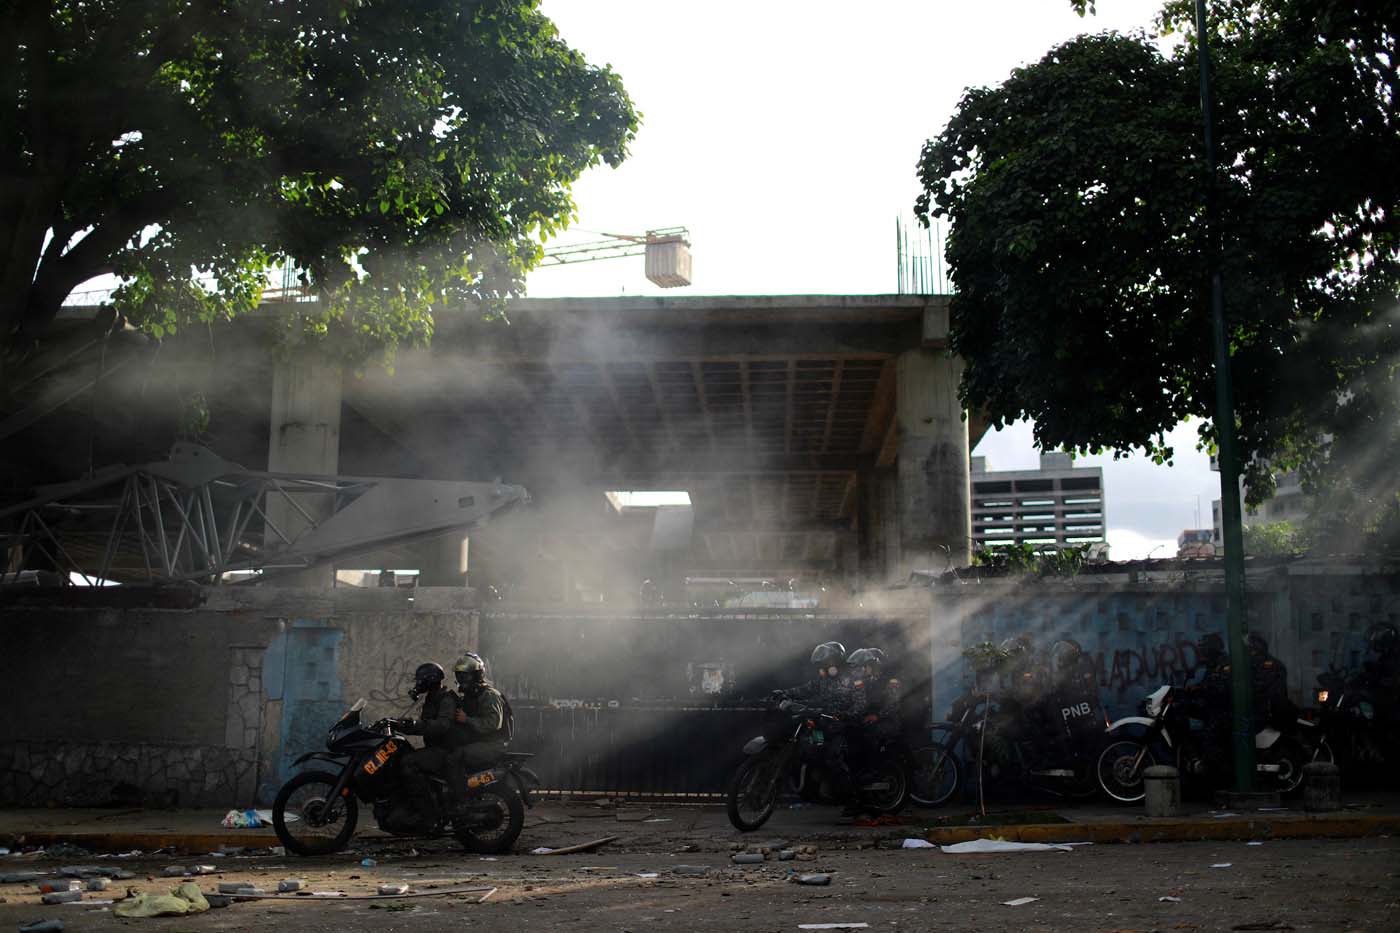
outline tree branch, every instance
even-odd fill
[[[52,321],[63,301],[76,286],[110,268],[112,254],[144,228],[165,218],[169,210],[179,202],[172,192],[160,189],[119,207],[108,215],[66,253],[60,255],[51,249],[46,251],[35,278],[20,325],[29,333],[41,332]]]

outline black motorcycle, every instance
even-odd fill
[[[1005,699],[992,698],[990,711],[985,697],[970,693],[955,701],[948,720],[931,723],[932,742],[914,751],[912,799],[925,806],[941,806],[957,796],[966,775],[981,772],[983,780],[996,793],[1014,794],[1023,788],[1059,797],[1086,798],[1099,792],[1093,765],[1102,746],[1105,725],[1094,701],[1083,700],[1040,708],[1022,706]]]
[[[422,835],[422,829],[401,818],[415,809],[405,790],[401,767],[415,751],[404,736],[394,731],[395,720],[381,719],[367,726],[360,723],[365,701],[361,699],[328,731],[327,751],[306,753],[296,760],[297,767],[314,760],[330,763],[336,770],[307,770],[294,775],[280,790],[273,805],[273,823],[277,836],[289,852],[307,856],[330,854],[345,847],[355,832],[360,801],[371,807],[379,828],[396,835]],[[468,776],[465,807],[441,818],[428,835],[454,835],[469,852],[498,853],[508,851],[523,829],[525,806],[533,806],[533,791],[540,786],[540,779],[522,763],[533,755],[507,752],[497,766]],[[447,781],[436,777],[430,782],[438,814],[448,811]]]
[[[745,759],[732,778],[727,794],[727,811],[731,824],[744,833],[759,829],[771,816],[781,795],[785,792],[813,802],[838,803],[823,762],[827,732],[845,725],[819,709],[784,700],[777,707],[784,715],[783,724],[770,735],[757,736],[744,745]],[[908,799],[909,778],[900,757],[884,745],[852,750],[850,760],[858,805],[876,814],[899,813]]]
[[[1142,702],[1145,716],[1125,717],[1109,725],[1109,739],[1100,757],[1097,770],[1101,787],[1112,799],[1121,803],[1135,803],[1145,798],[1144,770],[1158,762],[1174,764],[1185,782],[1210,785],[1212,778],[1218,781],[1222,776],[1220,763],[1212,763],[1212,755],[1193,716],[1197,711],[1178,701],[1179,689],[1171,685],[1162,685]],[[1300,791],[1304,765],[1314,760],[1329,761],[1332,753],[1319,740],[1314,723],[1299,719],[1294,723],[1274,723],[1258,730],[1255,736],[1255,777],[1262,787],[1287,795]],[[1277,726],[1289,727],[1287,732]]]
[[[1315,696],[1317,708],[1313,715],[1318,727],[1319,744],[1335,757],[1349,779],[1373,780],[1385,776],[1387,765],[1395,761],[1400,747],[1393,724],[1387,721],[1374,698],[1375,692],[1364,676],[1349,676],[1334,667],[1319,676]]]

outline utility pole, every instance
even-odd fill
[[[1209,32],[1205,0],[1195,0],[1206,173],[1205,212],[1216,379],[1216,428],[1221,489],[1222,527],[1225,566],[1227,639],[1231,661],[1232,737],[1236,791],[1244,794],[1252,790],[1254,766],[1251,671],[1244,643],[1243,613],[1245,596],[1239,464],[1221,271],[1222,252],[1217,195],[1217,158],[1214,135]]]

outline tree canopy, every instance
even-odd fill
[[[589,166],[623,160],[638,118],[615,72],[585,62],[530,0],[50,0],[0,3],[0,348],[12,359],[36,345],[73,287],[105,272],[121,277],[114,301],[119,312],[157,337],[193,322],[225,318],[257,306],[270,269],[289,264],[321,301],[288,308],[293,332],[338,331],[350,352],[366,352],[428,337],[433,304],[456,296],[491,300],[517,291],[546,238],[573,214],[569,185]]]
[[[945,129],[925,145],[917,168],[924,189],[915,210],[952,220],[946,255],[953,284],[951,346],[966,362],[961,391],[968,406],[984,409],[995,424],[1031,417],[1041,446],[1085,450],[1145,448],[1160,460],[1171,458],[1164,434],[1187,417],[1204,418],[1203,443],[1213,442],[1214,391],[1204,215],[1206,186],[1196,50],[1188,0],[1175,0],[1164,9],[1159,27],[1186,30],[1186,40],[1166,54],[1147,35],[1093,34],[1062,44],[997,87],[969,89]],[[1299,468],[1312,489],[1328,486],[1349,523],[1360,513],[1368,523],[1397,505],[1393,466],[1400,451],[1400,175],[1396,30],[1400,3],[1359,4],[1330,0],[1230,0],[1212,3],[1219,160],[1217,211],[1239,434],[1253,501],[1272,493],[1271,470]]]

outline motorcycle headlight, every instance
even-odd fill
[[[1317,702],[1320,704],[1326,704],[1329,698],[1329,691],[1325,689],[1317,691]]]

